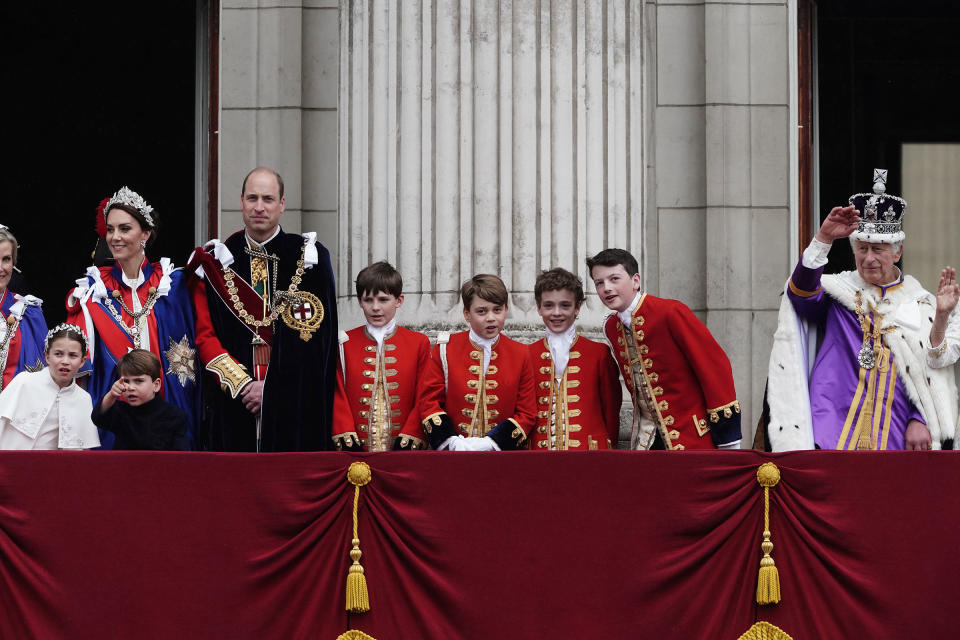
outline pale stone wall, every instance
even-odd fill
[[[682,300],[699,312],[730,357],[743,412],[745,437],[750,435],[760,410],[780,292],[791,265],[790,227],[791,149],[789,66],[789,15],[794,3],[770,1],[702,2],[661,0],[646,5],[656,16],[656,64],[655,155],[649,160],[655,169],[659,294]]]
[[[257,165],[273,166],[285,179],[286,211],[281,222],[287,231],[315,230],[331,251],[336,251],[337,226],[337,127],[339,32],[339,10],[336,0],[223,0],[221,7],[220,100],[221,105],[220,234],[221,239],[241,227],[240,186],[245,173]]]
[[[362,322],[350,293],[355,272],[373,260],[388,259],[400,268],[405,278],[404,323],[429,330],[463,321],[456,295],[460,282],[480,270],[501,274],[512,292],[512,334],[531,335],[539,327],[531,287],[539,269],[566,266],[587,279],[583,259],[607,245],[628,248],[639,258],[646,290],[684,301],[704,319],[732,360],[748,437],[759,410],[780,289],[791,265],[792,149],[790,67],[797,63],[789,48],[793,1],[573,0],[569,3],[526,0],[363,0],[318,2],[224,1],[222,23],[222,229],[239,227],[238,183],[246,169],[260,163],[277,167],[288,181],[288,230],[316,229],[333,254],[344,329]],[[605,311],[592,294],[580,322],[585,331],[596,332]]]
[[[479,272],[500,274],[512,293],[511,330],[539,327],[532,291],[538,271],[561,265],[587,278],[584,258],[607,246],[623,246],[643,258],[644,139],[642,5],[623,2],[538,3],[532,2],[397,0],[356,0],[345,4],[341,15],[340,210],[339,285],[343,300],[348,303],[353,275],[373,260],[388,259],[404,274],[406,295],[405,322],[426,330],[464,322],[456,293],[462,281]],[[598,327],[604,312],[593,294],[580,316],[584,327]],[[363,319],[352,302],[343,309],[343,317],[354,325]]]

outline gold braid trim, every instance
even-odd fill
[[[354,444],[361,444],[359,437],[356,431],[347,432],[333,435],[332,439],[338,450],[343,450],[348,448]]]
[[[400,441],[400,445],[401,449],[426,449],[426,442],[422,439],[405,434],[400,434],[398,437]]]
[[[721,412],[724,418],[728,419],[732,417],[734,412],[739,413],[741,412],[739,401],[736,400],[732,402],[715,408],[709,409],[707,411],[711,422],[715,423],[719,422]]]
[[[422,423],[424,430],[427,435],[431,434],[434,426],[441,426],[441,416],[445,415],[445,412],[440,411],[432,414],[423,420]]]
[[[527,435],[523,429],[519,424],[514,418],[508,418],[508,420],[516,426],[511,433],[511,439],[514,440],[516,446],[519,447],[523,445],[526,441]]]

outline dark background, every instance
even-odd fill
[[[816,227],[833,206],[846,205],[850,194],[872,191],[873,168],[888,168],[888,193],[901,195],[901,144],[909,142],[960,142],[960,3],[952,1],[855,0],[837,1],[817,1],[819,114],[820,209]],[[840,271],[855,268],[849,243],[834,243],[827,270]]]
[[[51,326],[65,319],[65,295],[89,264],[96,241],[94,213],[100,200],[125,185],[141,194],[159,215],[160,233],[147,255],[152,261],[166,255],[182,267],[194,243],[195,13],[195,1],[146,2],[40,3],[4,3],[0,15],[3,30],[0,81],[5,89],[2,124],[6,170],[0,172],[0,187],[7,203],[0,222],[10,227],[21,246],[18,264],[30,290],[17,292],[43,297],[45,318]]]

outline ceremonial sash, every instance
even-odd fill
[[[236,295],[238,300],[250,316],[259,321],[264,320],[263,303],[263,298],[252,288],[250,284],[234,272],[233,282],[236,289],[236,294],[231,294],[225,279],[225,271],[230,267],[225,267],[211,254],[202,250],[196,250],[186,268],[191,271],[202,269],[208,285],[219,297],[228,311],[244,326],[254,335],[264,340],[268,345],[272,345],[273,339],[272,326],[268,324],[258,328],[250,326],[239,314],[235,307],[232,295]]]

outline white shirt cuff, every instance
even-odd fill
[[[817,269],[827,264],[829,251],[832,245],[821,242],[814,238],[809,245],[804,251],[802,257],[802,265],[811,269]]]

